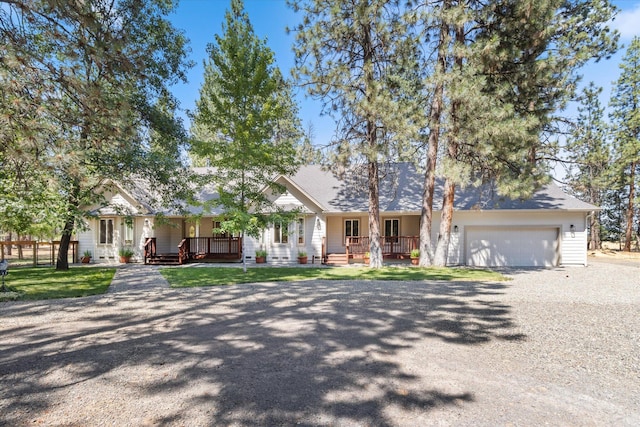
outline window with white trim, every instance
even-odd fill
[[[392,243],[397,243],[399,234],[399,219],[384,219],[384,232],[385,242]]]
[[[359,231],[359,219],[349,219],[344,221],[344,241],[346,245],[347,237],[352,237],[351,242],[356,244],[358,239],[353,239],[360,236]]]
[[[134,228],[133,221],[126,221],[125,224],[125,231],[124,235],[125,245],[129,246],[133,246],[134,234]]]
[[[283,244],[288,243],[288,225],[281,222],[274,223],[273,241],[274,243]]]
[[[296,223],[297,227],[297,231],[298,237],[297,235],[298,241],[298,245],[304,245],[305,243],[304,228],[304,218],[298,218]]]
[[[99,224],[99,232],[98,243],[104,245],[113,244],[114,232],[114,219],[110,218],[106,218],[104,219],[100,219]]]

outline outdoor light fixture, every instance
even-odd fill
[[[458,233],[459,229],[459,228],[456,224],[454,227],[454,232],[457,233]]]
[[[317,230],[321,230],[321,222],[319,218],[317,218],[316,221],[316,228]]]
[[[572,233],[575,232],[575,227],[572,223],[570,226],[570,230]]]

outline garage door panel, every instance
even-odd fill
[[[467,229],[467,264],[474,266],[553,266],[557,265],[558,255],[558,228],[551,227],[547,228],[520,228],[498,227],[490,228],[481,227]]]

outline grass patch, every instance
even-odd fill
[[[507,279],[499,273],[487,270],[463,268],[424,268],[386,267],[379,269],[373,269],[365,267],[341,268],[310,268],[286,267],[248,268],[247,273],[243,273],[242,268],[230,267],[201,267],[195,268],[183,267],[181,268],[165,268],[161,270],[162,275],[168,280],[172,287],[191,287],[228,285],[244,283],[275,282],[291,282],[309,280],[369,280],[392,281],[424,281],[435,280],[458,281],[503,281]]]
[[[58,271],[50,267],[37,267],[35,268],[20,268],[10,269],[8,274],[5,278],[5,283],[11,291],[19,293],[19,297],[6,299],[29,300],[36,300],[80,297],[105,293],[110,285],[116,270],[115,268],[72,268],[66,271]]]

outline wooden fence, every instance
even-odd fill
[[[54,265],[56,261],[60,245],[60,241],[39,242],[40,241],[0,241],[0,260],[8,260],[10,265],[20,265],[25,266],[30,265],[34,266],[43,265]],[[68,258],[68,263],[75,263],[79,261],[78,246],[78,241],[71,241],[69,245]],[[11,248],[11,255],[8,254],[8,248]]]

